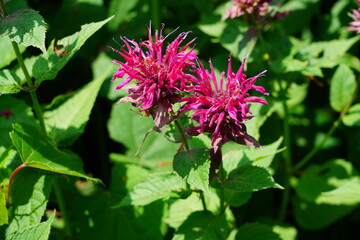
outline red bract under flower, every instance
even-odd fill
[[[243,62],[237,73],[233,73],[231,65],[231,59],[229,59],[228,71],[226,77],[223,71],[218,82],[211,61],[210,63],[211,73],[201,65],[196,71],[198,78],[198,85],[192,86],[187,90],[193,92],[194,96],[187,97],[179,101],[186,102],[179,112],[184,112],[190,110],[196,110],[191,118],[199,123],[199,126],[194,126],[187,129],[187,134],[194,136],[204,132],[212,133],[212,145],[215,151],[222,145],[230,140],[232,140],[240,144],[260,147],[260,144],[252,137],[246,133],[246,129],[244,122],[252,118],[249,103],[261,103],[267,105],[266,101],[258,97],[253,96],[249,96],[248,92],[251,88],[265,95],[268,95],[263,87],[254,85],[257,78],[263,75],[265,71],[253,77],[249,78],[243,73],[245,60]]]
[[[124,62],[114,60],[114,62],[120,65],[117,72],[114,75],[114,80],[127,76],[123,82],[116,87],[116,91],[122,88],[133,80],[135,80],[134,84],[126,86],[129,95],[123,98],[118,102],[130,102],[135,106],[140,107],[140,111],[144,111],[152,115],[156,125],[160,129],[171,121],[172,104],[177,102],[181,97],[181,91],[193,81],[195,77],[187,73],[188,68],[196,66],[194,62],[196,55],[193,49],[187,49],[195,39],[192,40],[183,46],[180,46],[185,39],[188,33],[180,33],[173,42],[167,45],[164,52],[163,47],[164,42],[167,37],[162,36],[162,28],[160,32],[156,31],[154,40],[149,27],[148,29],[148,40],[139,43],[120,36],[125,45],[118,50],[112,49],[124,58]]]

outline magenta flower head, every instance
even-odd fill
[[[267,105],[267,103],[264,99],[254,96],[250,96],[248,92],[251,88],[265,95],[268,95],[263,87],[254,85],[257,78],[263,75],[265,71],[251,78],[247,78],[243,72],[246,59],[245,58],[236,74],[232,70],[232,62],[230,57],[226,78],[224,71],[221,75],[218,81],[215,75],[213,66],[210,60],[210,65],[211,73],[201,65],[196,71],[198,79],[198,84],[191,87],[187,90],[193,92],[194,96],[190,96],[179,100],[185,103],[180,110],[180,113],[191,110],[195,110],[191,118],[199,123],[199,126],[195,126],[189,127],[186,131],[188,135],[195,136],[204,132],[208,132],[212,134],[212,144],[215,154],[222,145],[230,140],[234,141],[240,144],[260,147],[260,144],[251,136],[247,134],[244,122],[252,118],[250,109],[250,103],[261,103]]]
[[[120,65],[117,72],[115,72],[113,80],[127,76],[124,81],[117,86],[115,92],[127,85],[126,89],[129,95],[123,98],[118,102],[130,102],[135,106],[140,108],[140,110],[153,117],[157,129],[160,130],[171,121],[172,109],[172,104],[177,102],[181,97],[181,92],[194,80],[194,76],[188,73],[189,68],[194,67],[196,55],[193,49],[188,49],[194,39],[181,46],[189,32],[181,33],[164,49],[164,42],[168,36],[162,36],[163,27],[160,31],[155,31],[154,40],[150,28],[148,26],[148,40],[138,43],[121,36],[120,38],[126,46],[120,46],[120,50],[112,49],[123,57],[124,61],[113,60]]]
[[[350,22],[350,26],[348,28],[349,31],[354,31],[358,34],[360,34],[360,8],[356,9],[353,9],[351,14],[348,15],[353,18],[354,21]]]
[[[259,15],[263,16],[263,15],[267,14],[269,2],[274,1],[272,0],[232,0],[233,6],[229,9],[228,9],[224,18],[234,18],[239,17],[246,14],[252,14]]]
[[[229,19],[235,18],[246,15],[245,21],[250,22],[257,24],[265,25],[270,23],[275,20],[279,20],[287,16],[291,11],[277,12],[273,12],[270,8],[268,4],[274,0],[232,0],[233,4],[231,8],[227,10],[223,18],[224,19],[231,18]]]

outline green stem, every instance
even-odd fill
[[[41,129],[46,136],[46,129],[43,117],[38,99],[36,94],[35,91],[34,85],[32,81],[28,71],[24,63],[24,61],[22,57],[17,43],[12,41],[12,45],[17,58],[19,64],[25,76],[28,86],[30,90],[30,93],[33,104],[34,109],[36,113],[37,118],[39,121]],[[2,13],[4,17],[8,15],[5,5],[3,1],[4,0],[0,0],[0,6]]]
[[[19,47],[18,47],[17,43],[13,42],[12,41],[12,45],[14,50],[17,57],[18,62],[25,76],[28,86],[30,90],[30,94],[32,101],[34,110],[35,110],[37,118],[39,121],[41,129],[46,136],[47,134],[45,124],[40,105],[37,96],[35,92],[34,84],[33,83],[26,67],[24,63],[24,61],[20,53]]]
[[[292,165],[291,156],[292,156],[291,151],[291,137],[289,119],[290,114],[289,113],[289,109],[286,100],[287,99],[283,100],[282,105],[284,112],[285,116],[284,117],[284,142],[286,146],[286,150],[284,152],[284,163],[285,169],[284,184],[283,182],[284,188],[280,208],[279,215],[278,217],[279,221],[283,221],[285,217],[287,208],[289,203],[290,191],[290,185],[289,181],[290,181]],[[281,83],[279,80],[280,89],[281,93],[284,90],[281,85]]]
[[[190,147],[188,143],[182,127],[178,120],[174,120],[176,126],[182,139],[184,145],[186,150],[190,156],[191,153],[190,148]],[[207,208],[203,192],[201,190],[200,192],[200,196],[203,206],[204,211],[206,212],[208,211]]]
[[[152,23],[155,28],[155,29],[159,29],[160,27],[160,17],[159,4],[159,0],[151,0],[151,11]]]
[[[220,214],[224,213],[225,211],[225,189],[222,187],[220,187]],[[222,164],[222,162],[219,167],[219,173],[220,181],[222,182],[224,179],[225,174]]]
[[[56,179],[53,184],[53,188],[55,195],[56,198],[59,205],[59,208],[62,216],[64,220],[65,226],[65,232],[67,236],[71,239],[72,233],[71,226],[69,220],[68,214],[67,213],[64,199],[60,186],[58,182],[58,179]]]
[[[23,72],[27,82],[27,84],[30,90],[30,94],[33,104],[33,108],[35,112],[42,131],[47,137],[47,133],[45,124],[41,109],[36,93],[36,89],[24,62],[19,49],[18,44],[12,41],[12,45],[17,58],[19,64]],[[68,236],[71,237],[71,230],[67,213],[65,206],[65,202],[60,188],[56,180],[53,186],[56,198],[59,205],[60,210],[64,218],[65,224],[65,230]],[[3,0],[0,0],[0,8],[4,17],[8,15],[5,5]]]
[[[303,167],[304,165],[308,163],[317,152],[322,149],[323,146],[332,135],[336,129],[339,125],[341,120],[341,116],[335,121],[334,121],[331,127],[319,144],[314,148],[301,160],[294,166],[293,171],[296,171]]]

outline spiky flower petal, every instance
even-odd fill
[[[360,8],[356,9],[353,9],[351,14],[348,15],[353,18],[354,21],[350,22],[350,27],[348,27],[349,32],[350,31],[354,31],[358,34],[360,34]]]
[[[251,136],[247,134],[244,122],[252,118],[250,108],[250,103],[261,103],[267,105],[267,103],[264,99],[254,96],[250,96],[248,92],[251,88],[265,95],[268,95],[263,87],[254,85],[257,78],[263,75],[265,71],[253,77],[247,78],[243,72],[246,59],[245,58],[236,74],[232,70],[232,62],[230,57],[229,61],[227,77],[223,71],[218,81],[215,75],[213,66],[210,60],[210,65],[211,73],[201,65],[196,71],[199,84],[189,87],[188,91],[193,92],[193,95],[180,100],[185,103],[179,111],[184,112],[191,110],[195,110],[191,118],[199,123],[199,126],[195,126],[191,127],[186,130],[189,135],[194,136],[204,132],[208,132],[212,134],[212,145],[215,152],[225,143],[231,140],[240,144],[260,147],[260,144]]]
[[[188,73],[189,68],[194,67],[196,55],[193,49],[188,49],[195,39],[191,40],[183,46],[181,46],[189,32],[179,34],[171,43],[164,47],[164,42],[168,36],[162,36],[162,29],[155,32],[154,40],[150,28],[148,26],[148,40],[138,43],[133,40],[130,40],[124,37],[120,37],[126,46],[120,46],[120,50],[112,49],[123,57],[124,61],[113,60],[120,66],[114,76],[114,80],[127,76],[123,82],[116,86],[116,91],[122,88],[127,84],[126,89],[129,95],[121,99],[120,102],[129,102],[152,116],[158,129],[160,129],[171,121],[172,104],[177,102],[181,97],[181,92],[194,80],[194,76]]]

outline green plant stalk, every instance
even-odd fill
[[[335,121],[334,121],[331,127],[319,144],[315,147],[302,159],[294,166],[293,171],[296,171],[303,167],[304,165],[308,163],[317,152],[322,149],[323,146],[332,135],[339,125],[342,117],[341,116]]]
[[[56,179],[53,184],[54,193],[58,203],[61,214],[64,220],[65,226],[65,232],[68,237],[71,238],[72,234],[72,232],[67,212],[62,210],[66,209],[64,198],[59,184],[58,181],[58,179]]]
[[[226,209],[225,202],[225,190],[221,185],[220,190],[220,214],[223,214],[224,213]],[[224,179],[225,173],[221,162],[219,169],[219,173],[220,181],[222,182]]]
[[[40,106],[35,90],[34,85],[32,81],[28,71],[24,63],[24,61],[20,53],[20,51],[17,43],[12,41],[12,45],[17,58],[19,64],[25,76],[27,83],[28,86],[30,90],[30,93],[33,104],[33,107],[36,113],[36,116],[40,124],[41,129],[46,136],[46,129],[45,125]],[[8,14],[3,0],[0,0],[0,8],[4,17],[9,15]]]
[[[160,17],[159,4],[159,0],[151,0],[151,12],[152,24],[154,25],[155,29],[159,29],[160,27]]]
[[[28,86],[30,90],[30,95],[33,103],[33,107],[36,113],[36,116],[39,122],[42,131],[47,137],[47,133],[45,124],[40,105],[35,90],[34,85],[22,57],[17,43],[12,41],[12,45],[16,55],[19,64],[25,76],[27,83]],[[61,212],[64,217],[65,222],[65,226],[67,234],[70,238],[71,234],[71,231],[64,202],[65,202],[60,189],[59,185],[55,182],[53,186],[56,198]],[[0,8],[4,17],[8,15],[5,5],[3,0],[0,0]]]
[[[286,211],[289,203],[290,191],[290,180],[292,167],[291,156],[291,137],[289,119],[290,114],[289,113],[289,109],[286,100],[287,99],[283,100],[282,105],[284,112],[285,116],[284,117],[284,141],[286,146],[286,150],[284,152],[284,158],[285,174],[283,186],[284,187],[284,191],[282,197],[279,213],[278,218],[279,221],[283,221],[286,215]],[[283,91],[283,89],[281,85],[281,82],[279,81],[280,90]]]
[[[176,126],[179,132],[181,137],[186,150],[190,155],[191,151],[190,153],[190,147],[188,143],[182,127],[178,120],[174,120]],[[202,190],[200,193],[200,197],[202,202],[204,211],[206,212],[208,211],[207,208],[204,196]]]

